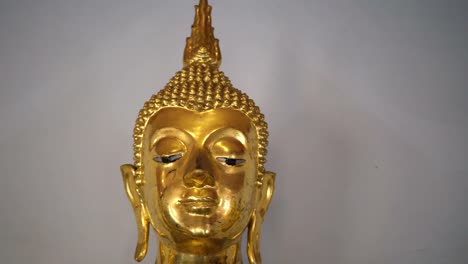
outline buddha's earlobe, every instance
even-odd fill
[[[263,223],[264,217],[271,201],[274,190],[275,177],[275,173],[270,172],[266,172],[258,184],[256,210],[255,208],[253,212],[249,224],[248,236],[247,251],[248,259],[251,264],[260,264],[262,263],[260,251],[260,240],[261,226]]]
[[[148,215],[142,202],[141,199],[136,182],[136,168],[132,165],[127,164],[121,166],[121,170],[125,189],[126,192],[134,211],[134,213],[137,225],[138,235],[137,245],[134,258],[138,262],[142,261],[145,257],[148,249],[149,227]]]

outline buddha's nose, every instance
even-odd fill
[[[208,172],[200,169],[195,169],[195,170],[191,172],[186,174],[183,179],[185,185],[190,188],[193,187],[201,188],[206,187],[214,187],[215,184],[214,179]]]

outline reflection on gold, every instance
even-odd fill
[[[201,0],[196,9],[195,21],[184,54],[184,66],[161,91],[151,97],[140,112],[134,130],[134,164],[121,166],[126,192],[133,207],[138,229],[138,241],[134,259],[141,261],[146,255],[148,247],[149,225],[153,227],[158,236],[159,252],[157,263],[242,263],[241,252],[241,235],[248,229],[247,253],[250,263],[261,263],[259,244],[261,225],[274,191],[274,174],[264,170],[268,132],[264,117],[255,104],[246,94],[233,87],[229,79],[219,69],[221,58],[218,40],[214,38],[211,22],[211,9],[206,0]]]

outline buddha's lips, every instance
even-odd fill
[[[188,197],[188,198],[180,200],[179,199],[179,203],[190,215],[197,216],[208,216],[212,214],[217,207],[218,205],[218,199],[216,199],[212,197]]]
[[[179,201],[180,204],[201,204],[212,205],[216,205],[218,202],[218,200],[214,198],[210,197],[188,197],[188,198],[180,200]]]
[[[188,189],[183,195],[182,199],[179,200],[179,204],[185,205],[193,207],[211,207],[215,206],[219,203],[218,196],[215,190],[213,189],[208,188],[204,188],[202,189]]]

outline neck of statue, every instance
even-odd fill
[[[185,263],[202,264],[208,263],[225,264],[242,264],[242,259],[240,247],[240,242],[217,254],[213,255],[198,255],[188,254],[176,251],[166,246],[160,242],[159,245],[159,252],[156,264],[181,264]]]

